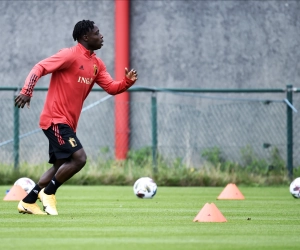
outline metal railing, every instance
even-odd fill
[[[160,132],[160,129],[164,130],[166,126],[165,118],[163,113],[171,113],[169,104],[164,103],[165,99],[172,100],[173,106],[179,105],[186,110],[186,116],[182,118],[177,125],[171,121],[172,125],[172,130],[177,132],[169,136],[175,137],[181,133],[181,128],[185,123],[192,127],[196,118],[194,114],[199,115],[199,118],[208,116],[209,112],[214,113],[216,109],[214,107],[220,108],[219,102],[222,101],[222,107],[226,106],[228,101],[240,103],[246,101],[249,105],[256,105],[257,113],[261,109],[263,114],[269,112],[253,103],[263,103],[264,105],[276,102],[280,102],[286,104],[286,139],[284,143],[281,139],[278,145],[286,144],[286,165],[289,177],[292,178],[293,174],[293,113],[297,111],[293,104],[293,93],[300,92],[290,84],[281,89],[211,89],[189,88],[169,88],[143,87],[135,86],[127,90],[137,97],[142,92],[151,94],[151,98],[149,110],[151,120],[150,125],[146,125],[144,129],[151,130],[151,145],[147,142],[145,146],[150,146],[152,150],[152,156],[154,168],[156,168],[158,151],[163,153],[168,146],[163,143],[169,135],[167,132]],[[23,138],[28,137],[40,130],[37,128],[20,134],[20,127],[22,123],[20,120],[20,109],[13,107],[13,134],[12,138],[8,139],[1,138],[0,143],[0,149],[9,144],[13,144],[13,163],[15,168],[18,168],[20,159],[20,142]],[[220,94],[226,95],[231,94],[269,94],[268,98],[261,99],[244,97],[240,98],[224,96],[220,96]],[[208,110],[212,108],[212,110],[208,111],[202,115],[201,111],[201,107],[196,109],[192,104],[196,101],[189,102],[191,98],[189,94],[197,98],[197,103],[200,98],[202,103],[204,99],[208,99],[209,104],[205,103],[203,109]],[[147,134],[143,132],[131,132],[132,139],[131,148],[137,148],[142,146],[135,142],[137,137]],[[18,87],[0,87],[0,93],[4,91],[10,91],[16,93],[20,92]],[[207,123],[218,124],[222,127],[222,119],[215,115],[213,119]],[[256,114],[252,117],[247,117],[247,113],[251,112],[244,104],[243,107],[246,111],[240,110],[245,113],[243,120],[254,119]],[[141,107],[134,99],[130,103],[132,110],[136,110]],[[45,92],[49,89],[45,87],[35,87],[34,92]],[[235,110],[232,115],[232,120],[240,116],[238,109],[232,108]],[[284,95],[278,101],[269,97],[274,94]],[[139,122],[132,123],[132,131],[139,130]],[[30,123],[29,127],[34,127],[35,121],[30,118],[26,122]],[[281,116],[283,111],[274,109],[273,114]],[[95,87],[91,92],[103,92],[101,88]],[[157,100],[158,93],[168,97]],[[10,128],[5,128],[6,123],[1,125],[6,134]],[[269,126],[269,122],[267,125],[264,124],[260,126],[264,129]],[[230,130],[230,126],[226,125],[224,132]],[[212,145],[201,145],[201,148],[210,147]],[[113,102],[109,107],[104,109],[113,109]],[[195,137],[197,132],[189,136],[189,138]],[[170,94],[178,94],[175,98],[170,96]],[[218,94],[218,96],[209,96],[206,94]],[[135,116],[135,112],[131,111],[130,116]],[[175,142],[177,149],[182,146]],[[91,101],[95,102],[98,97],[94,97]],[[161,106],[164,112],[158,113]],[[33,111],[38,114],[42,109]],[[182,114],[178,109],[175,113]],[[205,137],[199,137],[198,142]],[[142,102],[147,102],[144,97]],[[13,100],[9,105],[13,106]],[[267,119],[274,119],[271,116]],[[193,120],[189,122],[191,116]],[[147,113],[148,112],[137,112],[139,113]],[[182,101],[188,104],[182,104]],[[196,145],[198,151],[199,145]],[[172,155],[167,152],[166,155]],[[86,109],[94,105],[90,105]],[[221,114],[225,113],[221,110]],[[25,116],[22,120],[26,120]],[[82,127],[86,126],[83,123]],[[162,137],[159,140],[158,136]],[[238,138],[235,140],[238,142]],[[215,145],[218,145],[217,141]],[[220,112],[215,113],[220,114]]]

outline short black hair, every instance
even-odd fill
[[[87,34],[87,32],[88,32],[94,28],[94,22],[89,20],[84,20],[77,22],[75,26],[74,25],[73,36],[74,41],[78,40],[83,36]]]

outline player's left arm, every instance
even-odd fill
[[[114,95],[119,94],[125,91],[133,85],[136,81],[138,79],[138,75],[136,70],[132,69],[129,72],[127,68],[125,68],[125,74],[123,80],[119,81],[117,81],[113,80],[109,73],[106,71],[106,67],[102,64],[102,69],[100,69],[95,79],[95,82],[109,94]]]
[[[128,69],[126,67],[125,69],[125,74],[126,78],[130,79],[130,80],[135,82],[138,78],[138,75],[136,70],[135,69],[131,69],[128,73]]]

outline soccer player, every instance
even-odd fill
[[[129,71],[125,67],[125,74],[122,81],[114,81],[106,69],[105,65],[100,58],[96,57],[94,51],[100,49],[103,45],[103,37],[94,22],[89,20],[81,20],[75,26],[73,32],[74,41],[78,41],[77,45],[70,48],[63,49],[52,56],[41,61],[34,66],[27,77],[24,85],[20,93],[15,99],[15,106],[22,109],[26,104],[29,108],[34,87],[40,77],[52,73],[49,87],[44,107],[41,113],[39,124],[49,141],[49,163],[54,164],[40,178],[37,184],[32,190],[24,199],[20,201],[17,208],[20,213],[58,215],[56,204],[56,200],[55,193],[60,186],[83,168],[86,162],[87,156],[79,140],[76,135],[76,130],[83,103],[95,83],[105,90],[108,94],[115,95],[124,92],[134,84],[138,76],[137,71],[133,69]],[[39,197],[42,202],[44,211],[35,203]]]

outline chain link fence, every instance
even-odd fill
[[[282,159],[287,160],[288,129],[287,124],[287,109],[293,109],[292,124],[293,153],[292,157],[294,167],[299,166],[299,120],[297,110],[300,96],[294,88],[293,97],[293,106],[288,106],[285,91],[248,93],[244,92],[230,93],[226,90],[198,92],[191,90],[168,91],[161,89],[132,88],[129,104],[130,108],[129,117],[130,128],[129,135],[129,149],[133,151],[148,147],[164,158],[171,164],[176,160],[180,160],[182,164],[192,167],[201,167],[205,161],[203,152],[218,147],[227,161],[238,162],[242,161],[242,150],[250,147],[255,156],[260,159],[270,160],[272,149],[276,148]],[[18,160],[21,166],[24,163],[38,165],[48,161],[48,142],[38,125],[39,117],[43,107],[46,91],[35,91],[32,99],[30,109],[14,109],[14,91],[0,91],[2,108],[0,112],[1,121],[0,140],[0,158],[2,164],[13,165],[16,160],[16,150],[18,150]],[[104,160],[115,159],[115,132],[114,121],[115,114],[114,110],[115,102],[114,98],[101,91],[92,91],[84,105],[77,130],[77,134],[88,156],[89,163],[96,163],[100,159]],[[19,124],[19,147],[15,145],[14,141],[18,122]]]

